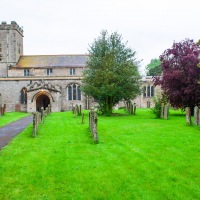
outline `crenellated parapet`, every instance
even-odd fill
[[[11,21],[11,24],[7,24],[7,22],[3,21],[2,21],[0,25],[0,30],[16,30],[22,37],[23,35],[23,30],[15,21]]]

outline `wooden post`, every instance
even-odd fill
[[[41,107],[41,121],[44,122],[44,109],[45,108]]]
[[[33,114],[33,129],[32,136],[35,137],[36,137],[36,131],[37,127],[36,129],[37,123],[36,119],[37,121],[36,116],[37,118],[36,114],[37,115],[35,111]]]
[[[134,102],[134,106],[133,115],[137,114],[136,113],[136,104]]]
[[[130,107],[130,114],[133,114],[133,104],[131,102]]]
[[[97,143],[98,143],[98,134],[97,129],[98,119],[96,116],[94,119],[94,127],[93,132],[94,142]]]
[[[82,124],[84,124],[84,113],[82,113]]]
[[[189,125],[191,125],[191,111],[190,107],[186,107],[186,123]]]
[[[82,111],[82,106],[80,104],[79,108],[79,112],[81,115]]]

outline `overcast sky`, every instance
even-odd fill
[[[15,21],[24,29],[24,55],[69,54],[83,54],[88,53],[89,45],[99,36],[102,29],[106,29],[110,33],[117,31],[123,38],[124,42],[128,41],[128,46],[136,51],[138,60],[142,60],[142,67],[149,63],[152,58],[157,58],[162,54],[164,50],[171,47],[174,41],[178,42],[187,38],[193,39],[196,43],[200,38],[200,0],[56,0],[2,0],[0,7],[0,17],[1,21],[8,21],[6,22]]]

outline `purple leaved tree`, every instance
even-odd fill
[[[160,57],[162,68],[163,73],[161,78],[157,77],[154,78],[155,82],[155,85],[161,85],[161,87],[168,98],[169,101],[172,106],[175,107],[184,109],[186,107],[190,107],[192,112],[195,105],[196,106],[200,106],[200,86],[198,83],[200,76],[200,68],[198,68],[200,50],[199,45],[194,43],[193,40],[186,39],[178,43],[173,44],[172,48],[165,50],[163,54]]]

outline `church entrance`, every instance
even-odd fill
[[[41,112],[41,108],[42,106],[45,110],[47,106],[48,108],[48,104],[50,104],[50,100],[48,96],[44,94],[42,94],[38,96],[36,100],[36,111]]]

